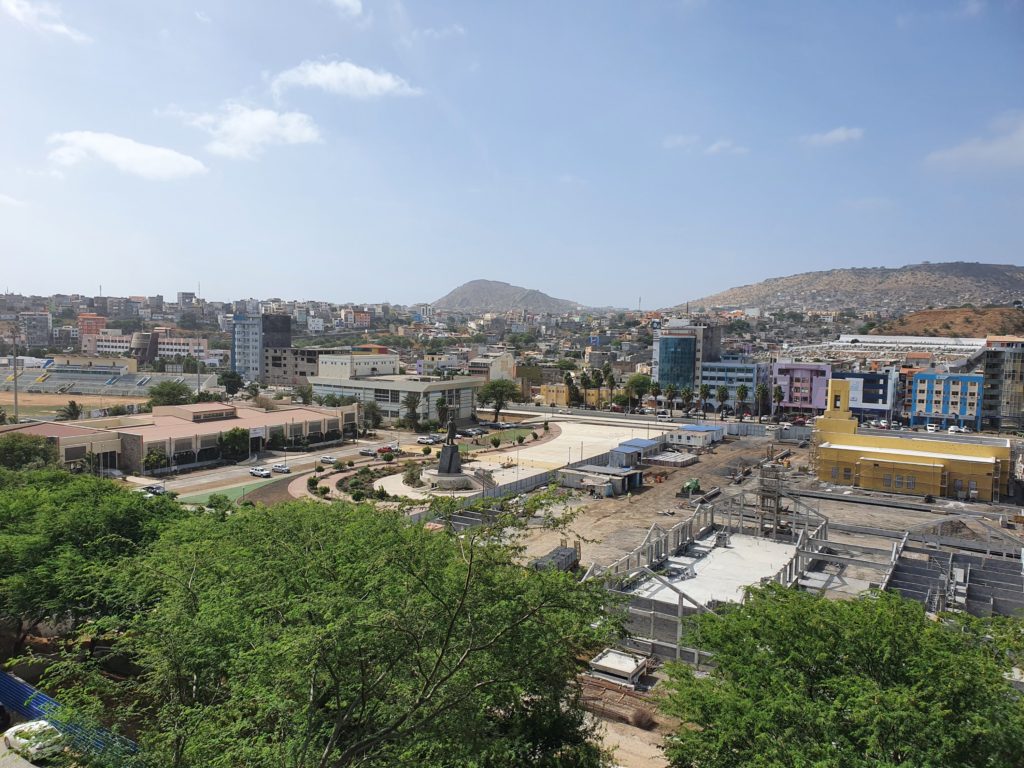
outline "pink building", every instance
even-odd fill
[[[780,404],[781,409],[813,410],[824,411],[827,403],[827,387],[831,374],[831,366],[827,364],[796,362],[777,362],[773,366],[772,392],[777,385],[782,388],[783,398]]]

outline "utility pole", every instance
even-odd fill
[[[13,390],[14,400],[13,404],[14,412],[14,423],[20,423],[19,414],[18,387],[17,349],[17,332],[12,330],[12,361],[14,389]]]

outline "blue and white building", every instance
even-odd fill
[[[984,379],[983,374],[964,374],[925,372],[914,373],[910,400],[905,406],[910,415],[911,425],[924,425],[933,424],[943,428],[951,426],[967,426],[980,431],[982,416],[982,398]]]

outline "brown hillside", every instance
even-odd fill
[[[1007,307],[993,308],[961,308],[926,310],[912,313],[874,328],[871,334],[894,335],[973,337],[979,338],[991,335],[1024,335],[1024,310]]]

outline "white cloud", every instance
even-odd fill
[[[345,15],[352,17],[357,17],[361,14],[363,9],[361,0],[329,0],[330,3]]]
[[[958,145],[930,153],[926,158],[926,164],[933,167],[950,170],[999,169],[1019,168],[1024,167],[1024,114],[1018,113],[1002,117],[993,123],[993,136],[972,138]]]
[[[16,21],[27,27],[35,30],[64,36],[78,43],[87,43],[92,41],[89,36],[63,22],[61,10],[56,6],[41,2],[30,2],[30,0],[0,0],[0,9]]]
[[[237,102],[228,102],[216,113],[190,114],[171,109],[170,113],[180,117],[188,124],[203,129],[214,138],[205,148],[213,154],[238,158],[253,158],[262,153],[267,146],[279,144],[294,144],[315,143],[320,141],[319,129],[311,117],[303,113],[295,112],[282,113],[269,109],[248,107]]]
[[[422,91],[411,86],[402,78],[384,71],[376,71],[353,64],[347,61],[330,61],[322,62],[306,61],[298,66],[280,73],[273,80],[271,84],[272,91],[278,96],[287,88],[296,87],[317,88],[334,94],[364,99],[392,95],[418,95]]]
[[[735,155],[748,154],[749,148],[736,144],[730,139],[719,139],[708,146],[704,151],[705,154],[710,155],[726,154]]]
[[[18,207],[24,205],[24,201],[15,198],[4,194],[0,193],[0,205],[2,205],[14,207]]]
[[[52,134],[47,141],[57,146],[49,153],[49,160],[59,166],[70,167],[92,159],[97,159],[112,165],[122,172],[153,180],[168,180],[187,177],[207,172],[206,167],[197,159],[167,148],[143,144],[127,138],[108,133],[85,131]]]
[[[437,28],[427,28],[413,29],[405,35],[400,38],[403,45],[410,46],[414,45],[421,40],[432,41],[439,41],[451,38],[460,38],[466,36],[466,30],[461,24],[453,24],[448,26]]]
[[[212,18],[202,11],[197,10],[194,12],[197,20],[205,24],[208,24],[212,22]]]
[[[663,149],[683,149],[693,147],[699,140],[699,136],[687,134],[670,134],[665,137],[662,142]]]
[[[862,128],[841,126],[826,132],[801,136],[801,142],[809,146],[816,147],[826,147],[859,140],[863,137],[864,133]]]

